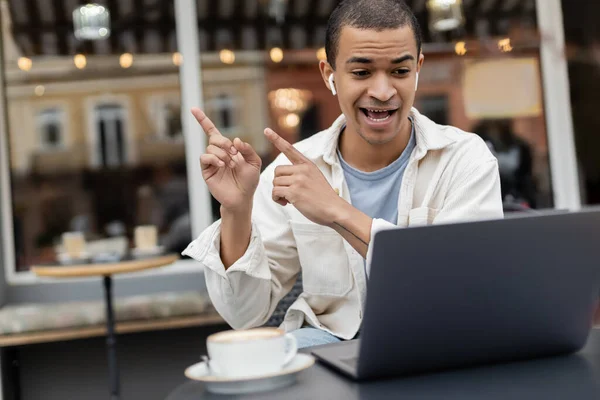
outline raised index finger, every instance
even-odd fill
[[[215,135],[221,135],[221,134],[210,119],[206,115],[201,109],[197,108],[192,108],[191,111],[197,121],[201,126],[203,130],[208,137]]]
[[[301,164],[306,162],[307,158],[301,153],[292,145],[284,139],[271,129],[267,128],[265,131],[265,135],[271,143],[285,155],[289,160],[293,164]]]

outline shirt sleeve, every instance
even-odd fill
[[[223,318],[235,329],[244,329],[263,325],[270,317],[281,299],[290,291],[300,270],[300,264],[288,216],[283,207],[274,202],[271,197],[273,169],[269,168],[263,173],[255,196],[252,220],[251,238],[248,248],[242,257],[226,270],[220,258],[220,247],[221,221],[216,222],[208,228],[184,250],[183,254],[189,256],[202,264],[205,269],[204,273],[208,292],[214,306]]]
[[[498,165],[496,159],[491,159],[482,163],[478,163],[471,168],[458,183],[451,188],[444,202],[444,205],[435,218],[434,223],[438,224],[443,223],[453,223],[480,220],[499,219],[503,218],[503,210]]]

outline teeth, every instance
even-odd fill
[[[385,121],[390,118],[391,115],[389,115],[383,118],[373,118],[368,116],[368,120],[369,119],[375,122],[381,122]]]

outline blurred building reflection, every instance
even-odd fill
[[[113,36],[105,42],[75,42],[70,32],[62,36],[60,29],[55,35],[47,26],[54,24],[59,29],[67,28],[63,18],[48,19],[43,26],[33,27],[35,18],[28,4],[6,0],[2,3],[4,60],[9,138],[9,150],[16,250],[18,269],[25,269],[33,263],[52,261],[62,232],[73,230],[85,231],[88,240],[118,235],[132,236],[134,227],[141,224],[157,224],[167,251],[180,251],[191,241],[185,149],[181,120],[181,98],[178,66],[183,62],[175,47],[174,30],[164,38],[150,35],[134,55],[128,52],[121,53],[130,37],[126,32],[119,36],[119,25],[113,26]],[[209,54],[202,58],[205,108],[225,135],[242,138],[264,153],[265,147],[262,132],[267,123],[267,103],[254,100],[265,96],[264,58],[252,55],[234,68],[223,68],[220,60]],[[41,30],[41,42],[32,44],[33,35],[22,33],[25,26]],[[172,15],[172,2],[161,2],[160,11]],[[46,5],[57,12],[56,3]],[[109,229],[121,225],[122,230]]]
[[[171,251],[180,250],[191,238],[189,186],[200,183],[189,181],[183,131],[181,97],[179,68],[185,61],[177,47],[173,1],[96,1],[110,11],[110,25],[104,40],[77,40],[71,14],[78,4],[65,0],[47,2],[2,0],[2,31],[13,219],[18,269],[25,270],[30,264],[52,259],[60,233],[70,230],[86,231],[89,239],[125,234],[131,241],[134,226],[151,223],[159,227],[162,242]],[[439,124],[449,124],[483,136],[498,157],[502,176],[504,200],[528,207],[553,207],[546,121],[543,104],[540,53],[542,37],[537,28],[535,0],[464,1],[450,13],[431,15],[427,0],[409,0],[423,29],[425,62],[415,106]],[[278,153],[264,139],[262,131],[268,125],[294,143],[328,127],[341,114],[337,99],[326,89],[318,69],[318,60],[324,58],[325,25],[337,0],[219,0],[197,0],[197,14],[204,109],[224,135],[249,141],[268,164]],[[593,179],[591,150],[580,147],[588,179]],[[213,216],[218,218],[218,206],[213,198]],[[579,115],[589,108],[573,110]]]

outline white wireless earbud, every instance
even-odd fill
[[[330,74],[329,79],[328,77],[329,86],[330,84],[330,89],[333,95],[335,96],[337,94],[334,83],[334,79],[333,74]]]
[[[415,90],[416,92],[418,88],[419,78],[419,74],[417,71],[416,76],[416,81]]]

